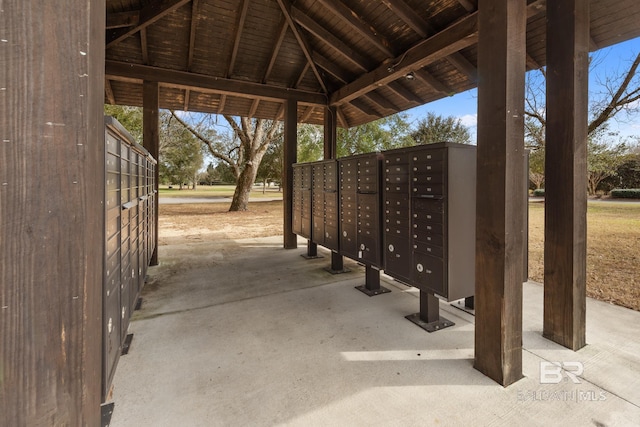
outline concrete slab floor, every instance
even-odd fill
[[[353,288],[364,283],[364,269],[347,259],[344,263],[352,272],[333,276],[322,269],[330,264],[329,252],[318,248],[326,257],[307,261],[300,256],[306,249],[302,239],[297,250],[281,249],[282,237],[218,242],[198,242],[160,247],[160,265],[150,269],[150,281],[143,293],[143,308],[135,314],[129,330],[135,335],[129,354],[121,357],[113,384],[114,411],[111,426],[346,426],[513,425],[618,426],[640,425],[640,313],[593,300],[587,302],[587,347],[574,353],[541,337],[543,288],[538,284],[524,284],[523,379],[505,389],[473,368],[474,317],[441,301],[441,314],[456,323],[452,328],[429,334],[403,318],[418,310],[418,291],[384,277],[382,284],[393,292],[370,298]],[[568,371],[583,368],[575,383],[565,371],[556,374],[549,362],[563,362]]]

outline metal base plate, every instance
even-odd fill
[[[128,354],[133,338],[133,334],[128,334],[126,337],[122,347],[121,355],[125,355]]]
[[[370,297],[382,294],[391,292],[392,291],[382,286],[378,289],[372,290],[366,288],[366,285],[359,285],[354,288],[364,293]]]
[[[440,315],[439,320],[433,322],[427,323],[420,319],[420,313],[415,313],[404,317],[408,320],[430,333],[435,332],[448,327],[455,325],[455,323],[441,316]]]
[[[310,256],[307,254],[301,254],[301,258],[302,257],[308,260],[313,259],[324,258],[324,256],[320,255]]]
[[[341,270],[334,270],[330,267],[325,267],[324,270],[330,273],[335,275],[337,274],[341,274],[351,272],[351,270],[346,268],[344,268]]]
[[[475,316],[475,309],[472,309],[466,306],[464,300],[457,300],[459,301],[452,302],[450,305],[463,311],[474,316]]]
[[[104,427],[108,427],[110,424],[112,416],[114,409],[114,402],[109,402],[111,403],[106,403],[101,405],[101,426]]]
[[[141,309],[143,300],[142,297],[139,297],[136,302],[136,304],[134,310],[137,311]]]

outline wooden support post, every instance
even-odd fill
[[[524,218],[523,210],[526,206],[522,195],[524,159],[524,85],[526,54],[526,0],[495,0],[482,3],[478,13],[479,36],[478,55],[479,75],[478,106],[477,192],[476,223],[475,368],[504,386],[511,384],[522,377],[522,298]]]
[[[159,87],[158,82],[143,81],[143,145],[158,162],[159,161]],[[155,209],[154,228],[155,226],[155,243],[150,262],[152,266],[158,265],[158,242],[159,192],[159,162],[155,172],[155,186],[156,194],[154,199]]]
[[[336,107],[325,107],[324,122],[324,159],[337,159],[337,114]]]
[[[285,101],[284,140],[283,182],[284,229],[283,232],[285,249],[293,249],[297,248],[297,236],[292,232],[293,218],[293,169],[292,165],[297,162],[297,101],[289,99]]]
[[[581,349],[585,344],[586,272],[586,238],[587,174],[586,159],[587,153],[589,14],[589,2],[585,0],[568,0],[559,2],[547,2],[547,115],[545,169],[546,190],[545,197],[544,315],[543,336],[573,350]]]
[[[103,236],[105,232],[104,211],[104,92],[105,0],[68,0],[62,8],[58,1],[5,3],[0,14],[2,58],[0,129],[0,339],[0,426],[67,425],[100,426],[102,322]]]

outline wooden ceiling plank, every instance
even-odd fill
[[[190,34],[189,41],[188,54],[187,71],[191,71],[193,60],[195,46],[197,23],[198,19],[199,5],[199,0],[192,0],[192,9],[190,27]]]
[[[234,43],[228,68],[227,74],[227,78],[231,77],[233,73],[238,52],[240,43],[240,41],[245,22],[249,4],[249,0],[244,0],[240,15],[238,17],[234,34]]]
[[[529,0],[530,2],[527,6],[527,19],[531,18],[541,13],[546,11],[546,6],[547,0],[532,0],[534,1]]]
[[[344,84],[352,80],[352,76],[347,72],[341,68],[334,62],[329,60],[323,56],[316,52],[313,52],[313,59],[317,66],[321,68],[339,81]]]
[[[299,75],[294,84],[292,87],[295,88],[299,87],[310,67],[310,64],[307,60],[304,65],[302,70]]]
[[[274,46],[269,63],[265,71],[262,82],[266,83],[270,74],[271,74],[272,70],[275,65],[278,55],[288,28],[288,25],[286,19],[282,19],[278,33],[278,37]]]
[[[312,55],[311,50],[305,38],[300,32],[291,16],[291,4],[289,0],[276,0],[286,20],[306,58],[309,65],[323,90],[324,94],[328,92],[326,85],[312,59]]]
[[[250,98],[256,97],[266,100],[277,100],[292,99],[310,104],[326,105],[327,99],[325,94],[295,89],[222,78],[200,74],[124,62],[108,60],[105,63],[105,73],[111,80],[117,80],[121,77],[130,81],[157,81],[164,86],[190,89]]]
[[[106,29],[112,29],[128,27],[134,26],[138,25],[140,17],[140,10],[135,10],[133,11],[129,11],[113,13],[108,13],[106,17]]]
[[[391,66],[387,64],[382,64],[372,71],[365,74],[331,94],[330,105],[334,106],[354,99],[378,87],[389,83],[411,72],[437,60],[444,58],[476,43],[478,34],[477,17],[477,11],[458,21],[431,37],[418,43],[394,60]]]
[[[147,35],[146,28],[142,28],[140,31],[141,51],[142,58],[143,62],[143,64],[148,65],[149,63],[148,46],[147,39]]]
[[[283,102],[279,108],[277,113],[275,117],[275,119],[276,121],[281,120],[284,115],[284,113],[285,107]]]
[[[110,47],[154,23],[166,15],[174,11],[192,0],[157,0],[144,7],[140,11],[140,17],[137,25],[129,28],[122,28],[107,30],[106,39],[106,48]]]
[[[351,9],[338,0],[317,0],[331,11],[351,28],[365,38],[387,56],[391,58],[395,56],[394,52],[390,48],[391,44],[384,38],[373,31],[372,26],[363,19]]]
[[[421,69],[414,72],[415,76],[424,84],[425,84],[432,89],[432,91],[448,95],[452,94],[454,92],[449,87],[425,70]]]
[[[372,66],[369,61],[333,34],[327,30],[300,10],[292,6],[291,11],[292,17],[296,23],[305,29],[339,54],[345,59],[350,62],[364,72],[369,71]]]
[[[526,60],[527,66],[531,69],[540,69],[541,67],[539,63],[528,53],[526,55]]]
[[[475,1],[473,0],[457,0],[459,4],[463,7],[469,12],[471,13],[476,11],[477,10],[477,6]]]
[[[429,24],[417,14],[416,14],[414,9],[410,7],[402,0],[382,0],[383,3],[403,21],[408,25],[423,38],[427,38],[428,34]]]
[[[108,101],[110,105],[115,105],[116,103],[114,94],[111,85],[109,78],[105,78],[105,94]]]

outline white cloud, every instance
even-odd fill
[[[477,126],[477,114],[467,114],[465,115],[459,117],[461,123],[465,126],[469,127],[473,127]]]

